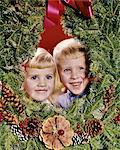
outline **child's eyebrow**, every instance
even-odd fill
[[[50,72],[51,73],[47,73],[44,75],[49,75],[54,76],[54,73]]]
[[[67,68],[68,70],[68,68],[71,69],[71,66],[63,66],[60,68],[65,69]]]
[[[54,73],[46,73],[46,75],[52,75],[53,77]]]
[[[31,73],[26,76],[38,76],[40,74],[33,74]]]

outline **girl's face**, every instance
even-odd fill
[[[41,102],[47,99],[52,93],[54,89],[55,78],[54,76],[55,72],[54,68],[46,68],[42,69],[32,68],[28,68],[27,70],[25,79],[24,84],[24,88],[28,95],[33,98],[33,99],[37,101],[41,101]]]
[[[84,54],[83,56],[82,53],[80,57],[76,59],[75,57],[75,59],[71,58],[67,59],[63,59],[60,63],[60,67],[58,68],[61,80],[61,81],[64,85],[69,90],[74,94],[77,95],[81,94],[84,90],[88,83],[88,81],[86,77],[86,67]]]

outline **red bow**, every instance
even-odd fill
[[[60,23],[61,16],[64,12],[64,4],[66,4],[74,8],[75,9],[80,10],[83,15],[88,18],[92,16],[91,0],[48,0],[48,2],[46,10],[46,15],[44,21],[44,31],[41,35],[41,39],[39,44],[38,47],[41,47],[47,49],[51,54],[56,44],[57,44],[61,41],[65,39],[71,38],[73,36],[67,36],[69,35],[65,34],[62,28],[61,21]]]

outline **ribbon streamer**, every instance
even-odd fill
[[[50,52],[52,54],[53,49],[57,43],[58,44],[61,41],[65,39],[67,39],[72,37],[74,36],[70,36],[64,33],[61,23],[61,16],[64,12],[64,5],[67,5],[75,9],[80,11],[85,17],[89,18],[93,15],[91,5],[91,0],[48,0],[48,3],[46,9],[46,13],[44,21],[44,31],[41,35],[41,39],[38,45],[38,47],[40,47],[44,48]]]

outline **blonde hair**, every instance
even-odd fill
[[[25,68],[24,75],[28,75],[26,74],[27,72],[27,68],[36,68],[40,69],[49,68],[54,68],[55,82],[54,90],[52,94],[54,95],[54,94],[58,93],[58,92],[60,89],[59,85],[60,87],[61,85],[58,73],[56,65],[52,55],[46,50],[42,48],[38,48],[36,52],[35,53],[34,57],[30,60],[29,60],[25,63],[24,64]],[[52,100],[54,97],[55,96],[50,96],[49,99],[51,102]],[[23,86],[24,88],[24,84],[23,82]]]
[[[60,61],[61,63],[62,59],[71,58],[78,58],[82,56],[86,57],[85,58],[86,68],[86,74],[88,74],[90,65],[90,61],[89,54],[87,52],[87,48],[84,46],[86,45],[84,45],[77,40],[77,39],[72,38],[70,39],[64,40],[57,44],[53,51],[53,56],[57,65],[58,69],[60,65]]]
[[[29,61],[28,66],[28,67],[33,68],[43,69],[46,68],[52,68],[50,67],[56,68],[56,66],[53,58],[51,54],[46,50],[42,48],[38,48],[36,52],[34,57]]]

